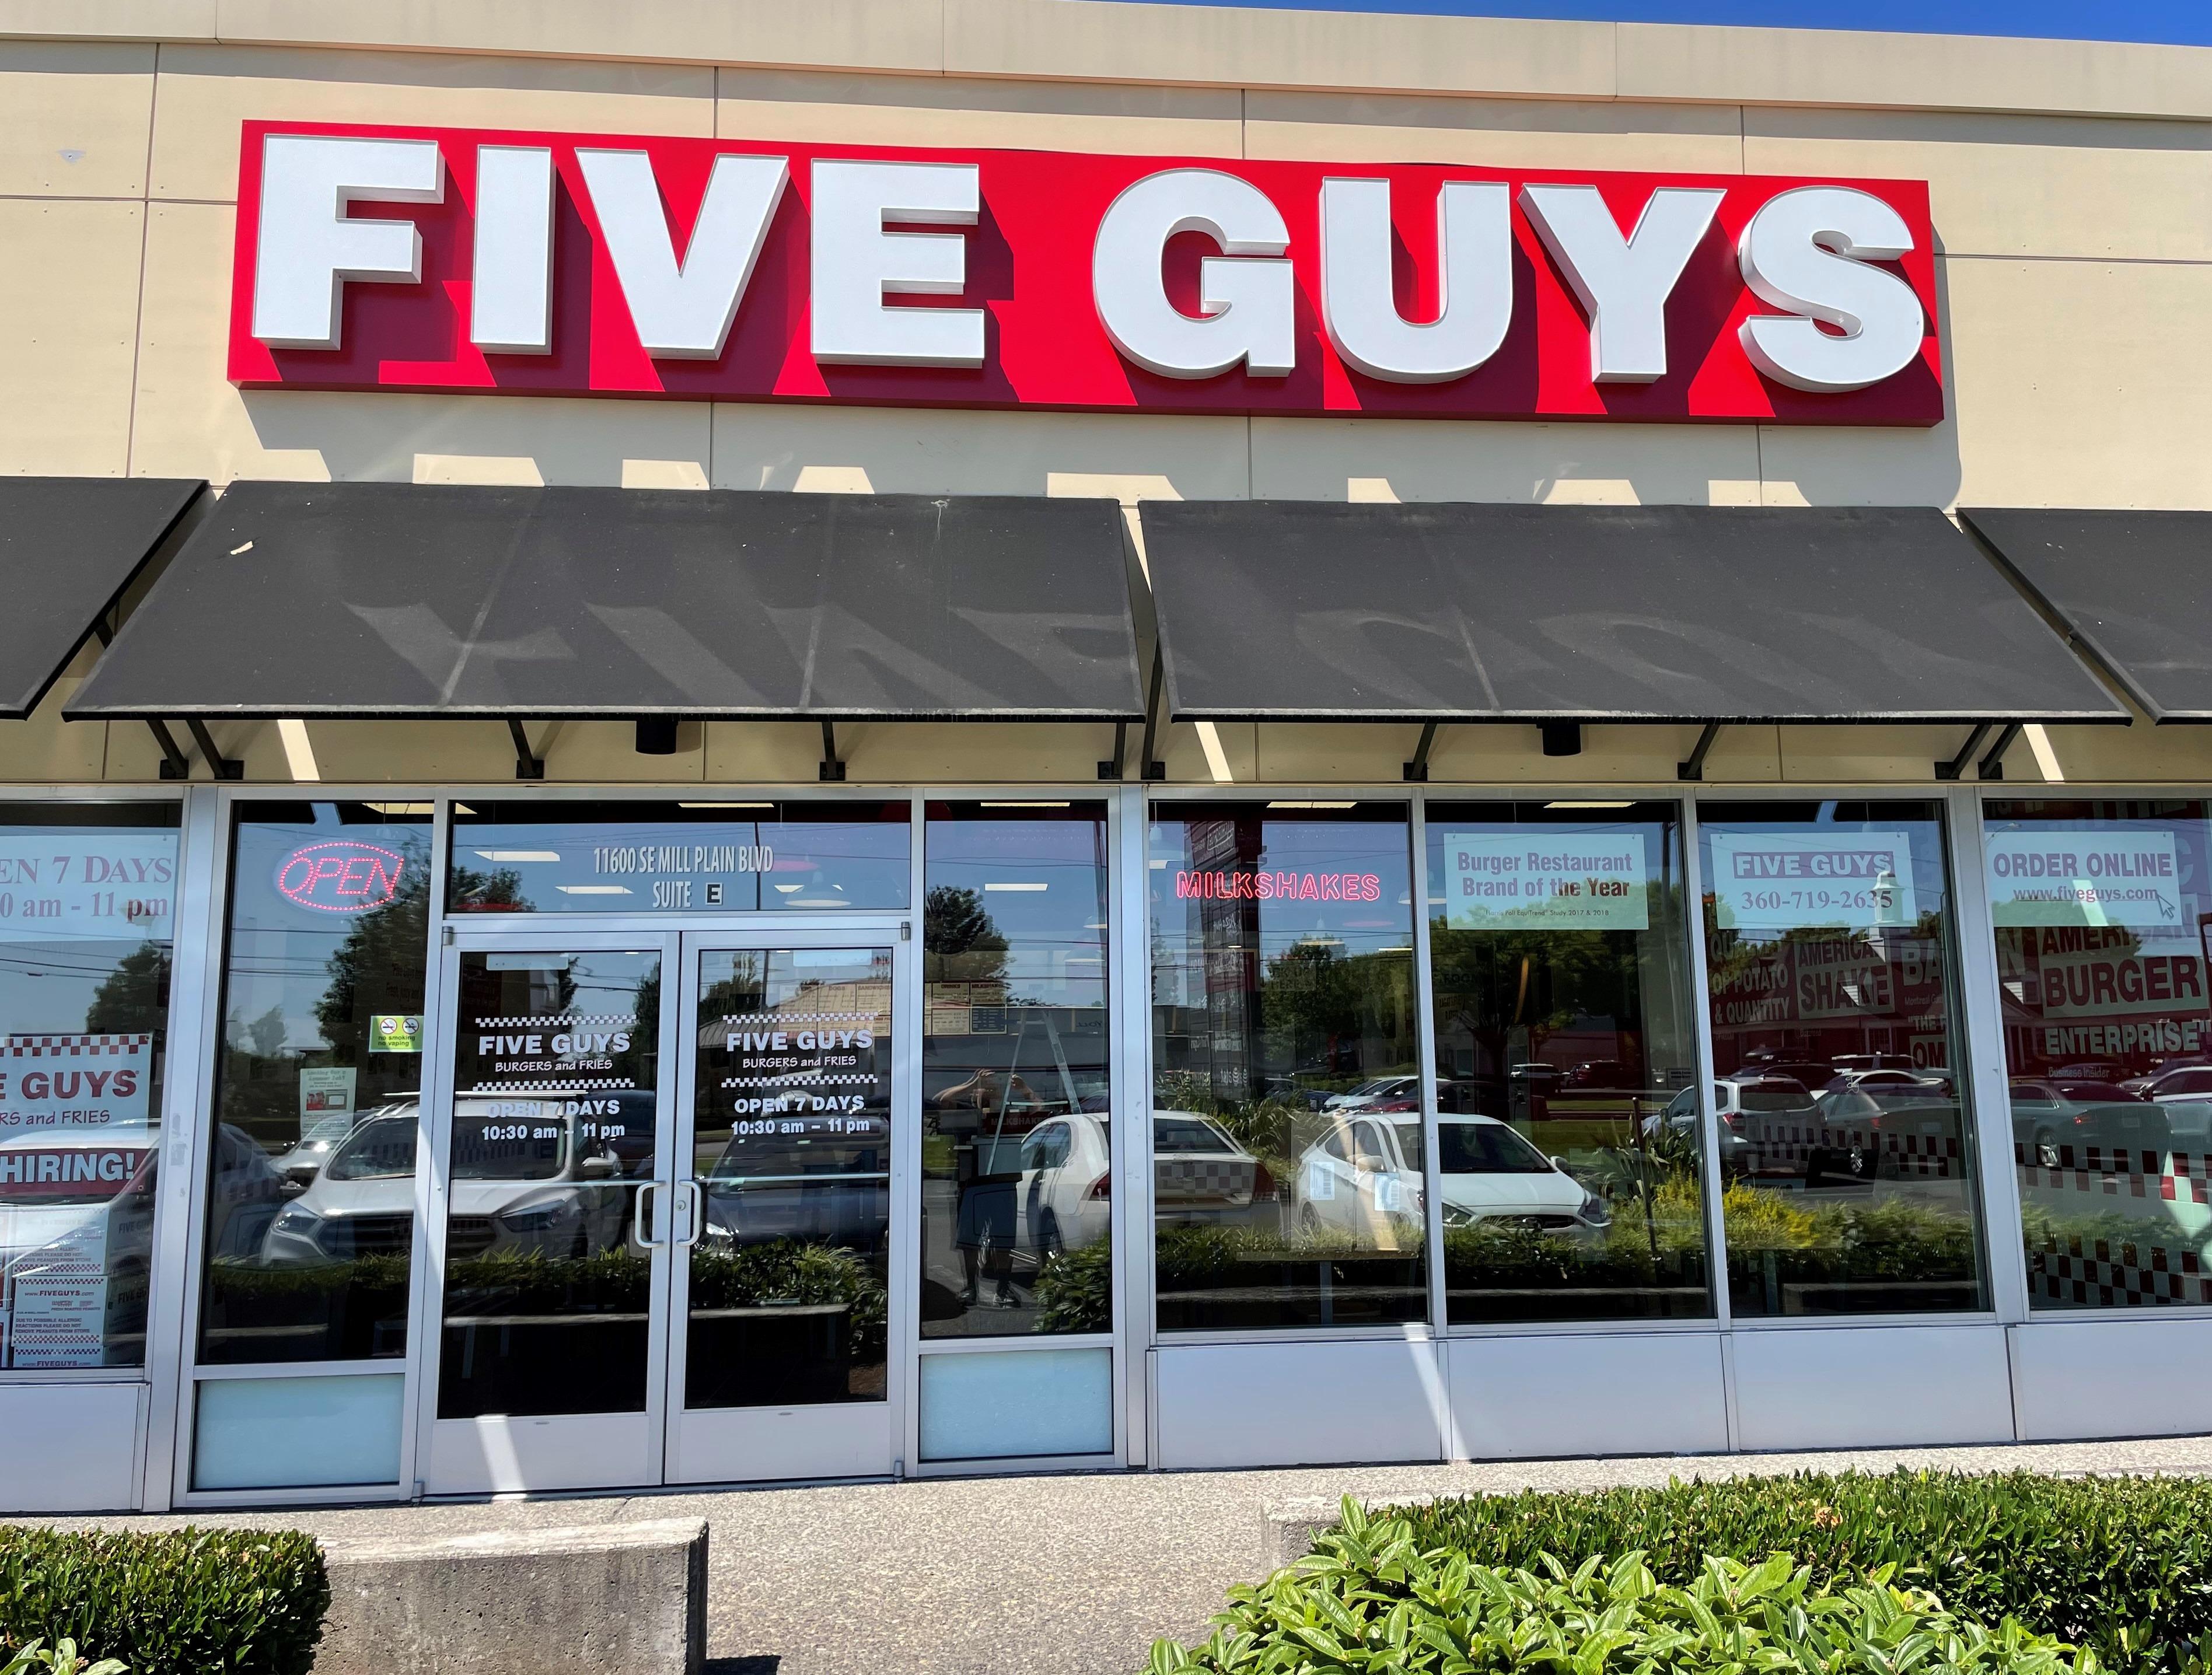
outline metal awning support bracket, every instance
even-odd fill
[[[509,717],[507,723],[516,755],[515,777],[519,780],[543,780],[545,777],[544,760],[533,752],[522,723],[519,719]]]
[[[1723,725],[1717,721],[1708,721],[1704,726],[1689,757],[1677,764],[1678,781],[1702,781],[1705,760]]]
[[[1115,728],[1115,741],[1111,760],[1102,760],[1097,763],[1097,777],[1102,780],[1120,781],[1123,776],[1128,725],[1126,721],[1116,721]]]
[[[245,776],[243,762],[222,756],[204,723],[198,718],[187,718],[186,725],[203,756],[209,764],[215,778],[219,780],[240,780]]]
[[[1993,724],[1983,723],[1976,725],[1956,756],[1947,761],[1939,761],[1933,765],[1935,776],[1938,780],[1954,781],[1960,779],[1968,762],[1972,760],[1978,749],[1991,730]]]
[[[2005,725],[1989,750],[1979,761],[1977,771],[1978,779],[1984,781],[2002,780],[2003,777],[2002,758],[2021,732],[2023,725],[2016,722]]]
[[[166,724],[158,719],[149,719],[147,723],[163,754],[163,760],[160,765],[159,776],[164,780],[183,780],[190,778],[191,760],[179,745]]]
[[[1429,776],[1428,768],[1429,760],[1439,724],[1431,720],[1424,725],[1413,759],[1402,764],[1403,780],[1412,783],[1426,783]]]
[[[1146,781],[1165,780],[1165,764],[1155,757],[1158,708],[1164,681],[1164,659],[1160,646],[1156,641],[1147,695],[1144,731],[1140,745],[1141,778]]]
[[[823,756],[818,770],[818,780],[823,782],[843,782],[846,779],[846,763],[838,756],[833,722],[824,719],[821,723]]]

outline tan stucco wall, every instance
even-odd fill
[[[617,8],[579,0],[410,0],[372,7],[328,0],[0,0],[0,470],[31,472],[977,492],[1656,502],[2212,507],[2212,53],[2180,49],[1131,6],[1064,0],[650,0]],[[648,402],[240,392],[223,379],[239,124],[250,117],[1305,158],[1926,178],[1932,193],[1952,417],[1926,431],[940,413]],[[1089,776],[1105,730],[854,729],[853,774],[896,780]],[[571,725],[550,749],[556,778],[810,778],[812,730],[713,726],[679,758],[637,758],[623,728]],[[1919,778],[1954,744],[1936,731],[1732,731],[1710,764],[1715,779]],[[1547,763],[1527,729],[1449,732],[1434,760],[1437,779],[1667,779],[1690,741],[1670,729],[1595,729],[1582,759]],[[325,777],[497,779],[512,770],[500,729],[315,728]],[[1411,731],[1221,728],[1221,753],[1237,777],[1394,780]],[[0,726],[0,774],[15,780],[150,774],[155,755],[142,728],[63,727],[44,717]],[[2079,729],[2053,740],[2069,777],[2192,777],[2212,763],[2189,732]],[[257,777],[285,776],[273,726],[218,729]],[[1171,774],[1209,777],[1197,738],[1177,728],[1167,740]]]

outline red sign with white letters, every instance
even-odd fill
[[[845,146],[248,122],[244,124],[228,370],[240,386],[1289,416],[1372,416],[1931,426],[1945,413],[1927,186],[1916,181],[1629,173]],[[1101,222],[1139,181],[1182,170],[1232,178],[1279,211],[1288,276],[1287,372],[1250,360],[1211,373],[1169,376],[1140,364],[1102,314]],[[886,228],[953,239],[957,287],[885,284],[883,309],[981,311],[980,365],[884,364],[817,359],[809,319],[824,256],[812,227],[817,162],[956,165],[974,170],[975,213],[883,218]],[[1392,295],[1404,323],[1437,320],[1441,285],[1439,194],[1447,182],[1500,183],[1510,195],[1510,246],[1498,245],[1492,272],[1503,337],[1471,371],[1393,380],[1351,366],[1325,313],[1322,185],[1346,179],[1388,182]],[[335,347],[279,347],[257,336],[257,264],[293,246],[264,234],[264,154],[270,135],[434,143],[441,169],[434,190],[383,196],[339,188],[320,222],[405,222],[419,230],[419,276],[329,265]],[[719,156],[787,160],[787,186],[775,196],[716,352],[647,353],[578,150],[643,154],[666,217],[667,252],[682,266]],[[1778,196],[1808,187],[1864,203],[1903,236],[1851,252],[1801,217],[1797,232],[1814,258],[1888,300],[1889,343],[1902,345],[1864,387],[1793,385],[1753,361],[1745,322],[1790,312],[1750,282],[1746,228]],[[1663,307],[1663,370],[1596,378],[1590,291],[1531,213],[1526,189],[1594,188],[1615,224],[1603,234],[1635,242],[1658,191],[1714,207],[1653,305]],[[550,249],[540,253],[546,341],[537,353],[485,349],[472,341],[480,147],[550,155]],[[1184,229],[1127,282],[1154,285],[1187,320],[1223,313],[1201,305],[1201,265],[1229,275],[1261,259]],[[1817,355],[1854,328],[1808,305],[1801,339]],[[292,191],[282,213],[297,219],[303,194]],[[313,272],[291,298],[316,297]]]

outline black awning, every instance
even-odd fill
[[[2077,647],[2101,666],[2153,721],[2212,721],[2212,513],[2091,510],[1961,510],[1961,518],[1981,537],[2021,587],[2066,628]]]
[[[1147,503],[1142,511],[1170,707],[1175,719],[1984,722],[2125,720],[2126,713],[1961,531],[1934,509],[1623,507],[1293,502]]]
[[[297,717],[720,718],[1140,719],[1142,713],[1120,509],[1109,501],[696,491],[240,482],[222,495],[66,710],[76,718]]]
[[[0,594],[9,607],[0,613],[0,717],[19,719],[28,716],[206,486],[204,481],[137,478],[0,477]]]

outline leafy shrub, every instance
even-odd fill
[[[1547,1555],[1533,1569],[1478,1565],[1463,1554],[1419,1546],[1411,1520],[1393,1515],[1367,1520],[1347,1498],[1341,1526],[1322,1537],[1316,1555],[1255,1587],[1237,1588],[1212,1640],[1193,1651],[1164,1640],[1152,1648],[1152,1675],[1200,1670],[1212,1675],[1350,1675],[1353,1671],[1407,1675],[1480,1675],[1484,1672],[1668,1671],[1672,1675],[1816,1672],[1820,1675],[2095,1675],[2097,1660],[2008,1620],[1995,1629],[1949,1611],[1928,1591],[1892,1587],[1886,1569],[1863,1581],[1822,1587],[1781,1552],[1753,1567],[1730,1558],[1706,1557],[1684,1585],[1662,1584],[1637,1551],[1605,1563],[1593,1556],[1572,1572]]]
[[[75,1642],[85,1659],[117,1659],[134,1675],[307,1675],[331,1598],[322,1555],[311,1536],[297,1532],[185,1530],[161,1533],[82,1532],[0,1526],[0,1663],[8,1663],[33,1643]],[[33,1675],[50,1675],[60,1666],[55,1654],[41,1652],[25,1666]]]
[[[1035,1331],[1046,1333],[1103,1332],[1112,1330],[1112,1252],[1109,1240],[1102,1238],[1078,1249],[1059,1251],[1049,1256],[1036,1280],[1033,1295],[1038,1310]]]
[[[1569,1494],[1524,1493],[1446,1501],[1408,1512],[1407,1522],[1419,1546],[1449,1548],[1480,1564],[1525,1568],[1549,1552],[1569,1562],[1639,1550],[1660,1581],[1680,1587],[1697,1578],[1709,1552],[1756,1558],[1780,1550],[1808,1556],[1816,1585],[1859,1579],[1889,1566],[1901,1584],[1931,1590],[1960,1612],[1990,1623],[2011,1617],[2094,1652],[2104,1664],[2143,1675],[2197,1668],[2212,1625],[2212,1482],[2168,1478],[2055,1478],[2024,1472],[1984,1476],[1901,1471],[1888,1474],[1808,1474]]]
[[[81,1656],[74,1642],[65,1637],[51,1650],[36,1640],[19,1649],[0,1666],[0,1675],[125,1675],[126,1666],[113,1659],[92,1661]]]

